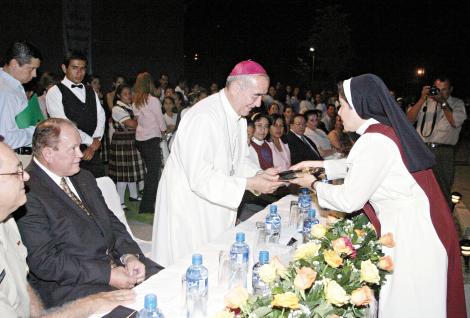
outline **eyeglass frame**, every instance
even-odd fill
[[[4,175],[8,175],[13,176],[13,175],[20,176],[23,181],[24,174],[25,170],[24,172],[23,164],[20,162],[18,165],[18,170],[16,172],[6,173],[0,173],[0,176]]]

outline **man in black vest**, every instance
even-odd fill
[[[47,109],[50,117],[66,118],[75,123],[78,127],[81,139],[81,144],[80,148],[83,152],[83,156],[80,166],[85,169],[89,170],[96,178],[104,176],[104,167],[99,154],[99,150],[101,146],[101,139],[104,132],[105,118],[105,114],[98,97],[91,87],[82,84],[87,71],[87,60],[86,56],[79,52],[70,52],[65,58],[62,67],[65,77],[60,83],[50,88],[46,97]]]

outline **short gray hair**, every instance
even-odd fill
[[[242,75],[228,76],[226,81],[226,85],[227,89],[233,82],[239,81],[244,88],[252,85],[253,81],[256,76],[260,76],[266,78],[269,82],[269,76],[265,74],[252,74],[248,75]]]

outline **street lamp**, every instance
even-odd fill
[[[310,47],[309,50],[312,56],[312,69],[311,76],[312,88],[313,90],[314,76],[314,71],[315,55],[315,49],[314,47]]]
[[[422,77],[423,79],[425,75],[425,69],[422,67],[418,67],[416,71],[416,81],[417,89],[419,92],[421,88],[420,86]]]

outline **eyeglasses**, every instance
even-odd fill
[[[18,170],[16,172],[6,173],[0,173],[0,175],[9,175],[13,176],[14,175],[18,176],[23,180],[24,171],[22,163],[20,162],[18,165]]]

